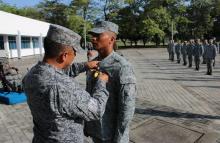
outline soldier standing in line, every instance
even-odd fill
[[[181,46],[182,48],[181,40],[179,40],[177,44],[175,46],[175,51],[177,58],[177,63],[180,63],[181,59],[180,54],[181,56]]]
[[[215,36],[213,39],[213,44],[215,45],[216,49],[216,53],[220,53],[219,50],[220,50],[219,47],[219,43],[217,43]],[[213,66],[214,68],[215,65],[215,59],[214,57]]]
[[[188,45],[186,50],[187,52],[188,60],[189,64],[188,67],[191,68],[192,66],[193,55],[194,43],[194,39],[191,39]]]
[[[216,47],[217,52],[216,50],[216,52],[220,54],[220,46],[215,37],[213,39],[213,43]]]
[[[175,51],[174,53],[175,49],[175,45],[174,40],[170,40],[170,41],[167,48],[169,55],[169,60],[174,61],[174,55]]]
[[[206,64],[205,53],[206,49],[208,48],[209,44],[207,39],[205,39],[203,43],[203,47],[204,51],[202,58],[203,56],[203,60],[202,64]]]
[[[170,40],[167,46],[167,50],[169,58],[167,59],[171,60],[171,54],[170,50],[171,44],[171,40]]]
[[[203,47],[201,43],[200,44],[200,39],[196,39],[196,43],[193,50],[193,53],[195,65],[195,70],[199,70],[200,66],[200,58],[203,54],[204,50],[203,52]]]
[[[171,45],[170,49],[171,53],[171,61],[174,61],[175,47],[175,41],[173,40],[171,40]]]
[[[210,38],[209,43],[210,45],[206,48],[205,52],[205,56],[207,65],[207,73],[205,74],[209,75],[212,75],[212,63],[215,58],[216,54],[216,47],[213,43],[213,40],[211,39]]]
[[[187,50],[186,52],[187,48],[187,45],[188,47],[187,42],[188,41],[184,41],[183,46],[182,44],[181,52],[183,60],[183,64],[184,66],[187,65],[187,59],[186,61],[187,55]]]

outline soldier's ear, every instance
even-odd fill
[[[116,39],[115,38],[114,36],[111,36],[111,42],[113,42],[114,43]]]
[[[67,56],[68,53],[67,52],[64,52],[62,53],[58,56],[56,60],[58,62],[56,63],[62,64],[65,60],[66,62]]]

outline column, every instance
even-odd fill
[[[17,51],[18,57],[20,60],[21,56],[21,36],[20,31],[18,31],[18,35],[16,37]]]
[[[41,57],[43,54],[43,39],[42,34],[41,32],[39,39],[39,46],[40,50],[39,48],[40,52]]]
[[[7,58],[11,58],[12,56],[11,57],[11,53],[9,49],[8,35],[4,35],[3,39],[4,37],[4,45],[6,56]]]
[[[32,49],[33,53],[33,55],[35,55],[35,51],[33,47],[33,41],[31,36],[30,38],[30,48]]]

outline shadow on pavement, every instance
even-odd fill
[[[194,118],[209,119],[220,119],[220,116],[207,115],[197,114],[191,113],[187,113],[175,111],[164,111],[153,109],[144,109],[136,108],[135,111],[135,113],[140,114],[142,114],[154,116],[168,117],[175,118]]]

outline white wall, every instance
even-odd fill
[[[49,28],[49,25],[51,24],[48,23],[36,20],[25,17],[20,16],[13,14],[1,11],[0,12],[0,21],[1,19],[0,26],[0,34],[4,34],[17,35],[18,31],[20,31],[21,35],[24,36],[39,36],[41,33],[43,37],[45,37]]]
[[[7,57],[7,52],[4,50],[0,50],[0,57]]]
[[[19,37],[23,36],[32,37],[39,37],[39,39],[46,36],[47,33],[50,25],[50,23],[48,23],[32,19],[25,17],[20,16],[2,11],[0,11],[0,35],[4,35],[4,40],[5,50],[0,50],[0,58],[1,56],[5,57],[12,58],[18,57],[19,58],[23,56],[27,56],[39,54],[43,54],[44,52],[42,40],[40,41],[39,42],[39,48],[33,48],[33,46],[31,42],[31,47],[28,49],[19,49],[21,42]],[[9,49],[8,39],[6,37],[10,35],[12,36],[16,36],[17,49]]]
[[[17,49],[10,49],[9,56],[10,54],[10,58],[13,58],[18,57],[18,53]]]

